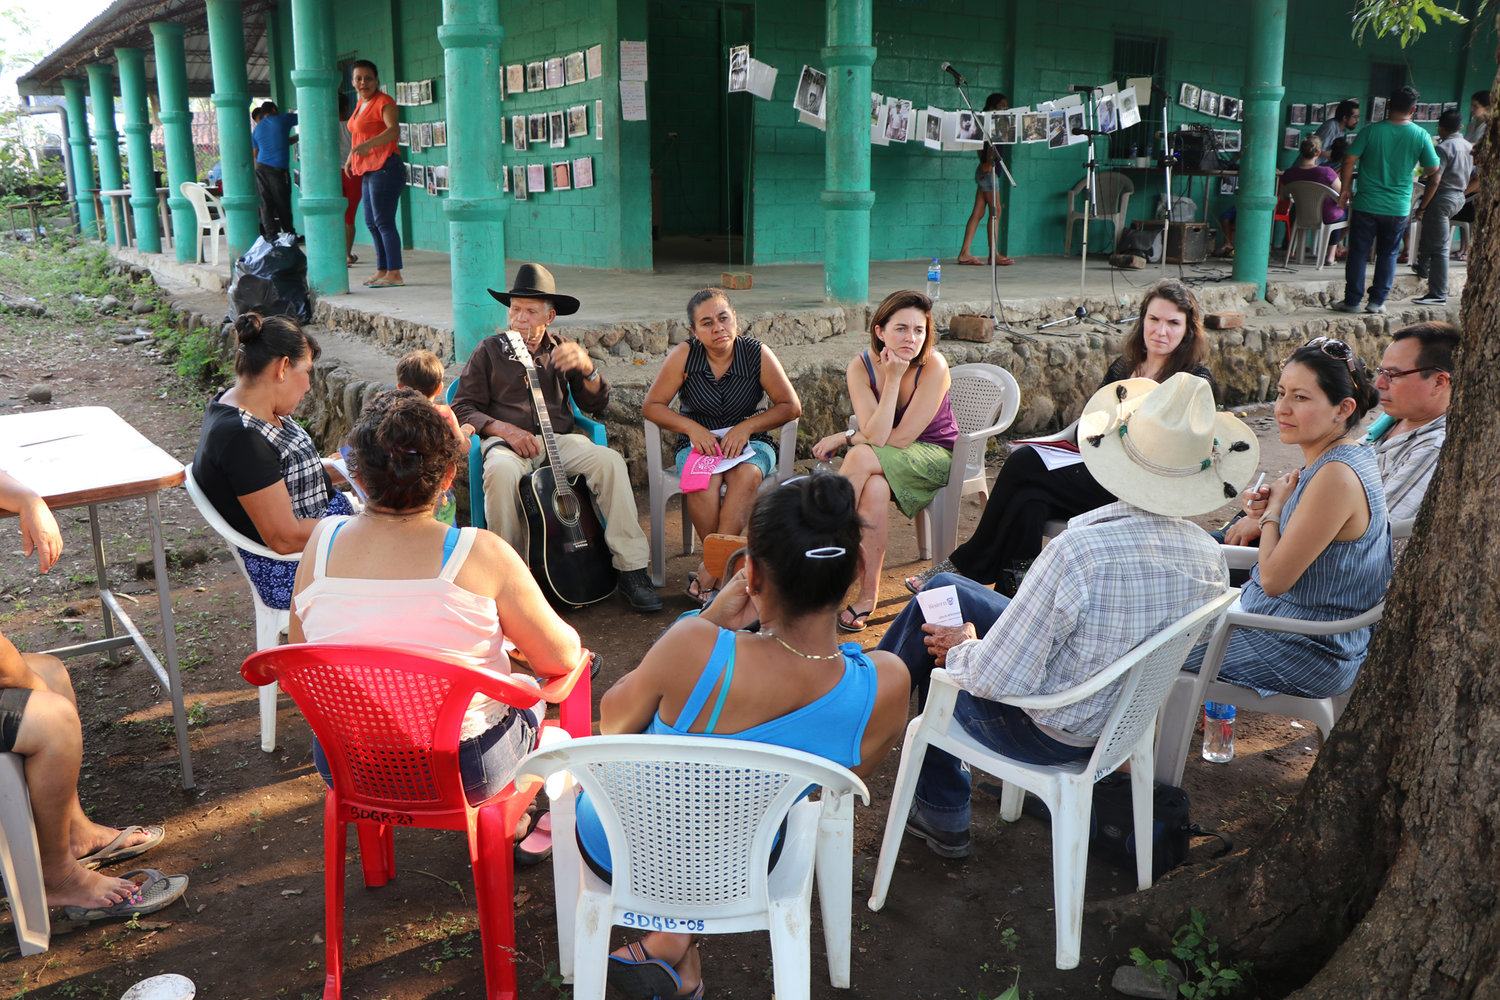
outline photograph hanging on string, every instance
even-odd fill
[[[993,141],[1000,144],[1014,144],[1018,141],[1019,135],[1020,113],[1009,111],[997,111],[991,113],[991,132]]]
[[[1241,130],[1222,130],[1218,132],[1219,151],[1226,153],[1238,153],[1241,149]]]
[[[1191,110],[1198,110],[1200,99],[1200,89],[1195,85],[1184,83],[1180,87],[1179,100],[1179,106]]]
[[[1026,143],[1037,142],[1045,142],[1047,138],[1047,114],[1042,112],[1024,112],[1022,116],[1022,134],[1021,141]]]
[[[565,146],[567,141],[567,125],[565,111],[557,110],[548,113],[550,147],[561,148]]]
[[[583,138],[588,136],[587,107],[584,103],[569,107],[567,111],[567,135],[571,138]]]
[[[410,128],[409,124],[405,122],[398,123],[398,146],[409,146],[410,142]]]
[[[1108,134],[1118,131],[1120,125],[1116,98],[1113,94],[1101,98],[1097,103],[1098,130]]]
[[[564,61],[562,57],[555,57],[545,60],[545,89],[555,89],[563,87],[565,83]]]
[[[955,138],[959,140],[980,140],[981,128],[976,119],[976,114],[966,110],[958,111],[958,121]]]
[[[572,187],[569,161],[556,161],[551,164],[552,182],[552,190],[557,191],[570,190]]]
[[[577,158],[572,161],[573,185],[577,189],[590,188],[594,185],[593,168],[593,157],[586,156]]]
[[[1119,127],[1122,129],[1131,127],[1140,123],[1141,119],[1137,96],[1133,88],[1128,88],[1120,91],[1117,97],[1117,103],[1119,122]]]
[[[436,184],[437,170],[436,166],[431,166],[427,171],[426,186],[426,190],[429,195],[436,195],[438,189]]]
[[[942,130],[944,118],[944,110],[930,105],[923,114],[923,135],[924,143],[928,148],[942,149]]]
[[[1049,149],[1057,149],[1065,147],[1069,144],[1068,127],[1067,119],[1068,115],[1067,109],[1053,109],[1047,113],[1047,142]]]
[[[527,187],[529,191],[542,192],[547,191],[547,166],[542,163],[532,163],[527,165]]]
[[[594,109],[595,135],[595,141],[602,141],[604,137],[603,130],[603,123],[604,115],[602,99],[596,99]]]
[[[1284,129],[1283,140],[1283,148],[1290,150],[1299,148],[1301,140],[1301,133],[1299,129],[1289,127]]]
[[[446,120],[438,120],[433,123],[433,146],[447,146],[446,127]]]
[[[525,89],[525,66],[521,64],[509,64],[506,68],[506,90],[511,94],[523,93]]]
[[[1079,133],[1086,129],[1086,109],[1081,107],[1070,107],[1066,109],[1066,124],[1067,144],[1072,145],[1088,142],[1090,137]]]
[[[422,141],[422,145],[425,149],[434,145],[433,138],[434,131],[433,127],[433,123],[429,121],[421,123]]]
[[[1217,93],[1204,91],[1200,97],[1199,111],[1203,114],[1212,117],[1217,117],[1219,112],[1220,97]]]
[[[1225,95],[1220,98],[1219,117],[1233,120],[1238,117],[1240,108],[1240,103],[1239,99]]]
[[[1307,104],[1291,104],[1288,109],[1288,123],[1292,125],[1304,125],[1307,121]]]
[[[1387,109],[1387,98],[1383,97],[1376,97],[1372,99],[1371,111],[1369,119],[1372,123],[1385,120]]]
[[[425,167],[421,164],[413,164],[411,167],[410,180],[409,182],[411,186],[425,189],[426,185],[426,176]]]
[[[585,50],[587,74],[587,79],[594,79],[602,76],[602,44],[596,44]]]
[[[908,142],[913,112],[913,106],[910,100],[888,99],[887,123],[885,133],[888,140],[903,143]]]
[[[825,118],[826,82],[827,78],[825,73],[808,65],[804,65],[800,76],[794,104],[797,110],[820,119]]]
[[[422,103],[426,104],[430,104],[434,102],[434,80],[428,79],[421,82],[422,94]]]
[[[749,48],[746,44],[730,48],[730,54],[727,91],[732,92],[742,92],[748,90]]]
[[[511,119],[511,136],[513,149],[517,151],[526,151],[528,147],[527,117],[523,115],[514,115]]]
[[[584,83],[586,78],[585,57],[584,52],[580,51],[566,55],[564,61],[564,77],[566,85],[574,85]]]
[[[515,165],[511,169],[511,186],[515,199],[524,201],[528,199],[528,193],[527,172],[525,166]]]
[[[537,113],[528,115],[527,137],[529,144],[544,144],[548,142],[547,125],[547,113]]]
[[[526,92],[540,91],[545,89],[545,63],[540,61],[526,63]]]
[[[502,182],[502,193],[509,193],[511,190],[511,171],[502,166],[501,170]]]

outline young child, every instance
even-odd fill
[[[444,367],[440,359],[432,352],[426,349],[409,352],[397,364],[397,387],[418,391],[426,396],[444,417],[463,446],[467,450],[473,427],[461,427],[451,408],[440,400],[444,387]],[[441,495],[434,513],[435,518],[442,523],[453,525],[456,520],[456,501],[451,487]]]

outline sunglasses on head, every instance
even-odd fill
[[[1347,366],[1351,374],[1355,372],[1355,363],[1353,350],[1346,343],[1340,340],[1324,336],[1320,336],[1307,342],[1303,347],[1316,348],[1324,354],[1337,360],[1343,361]]]

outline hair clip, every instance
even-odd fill
[[[842,557],[846,554],[846,548],[838,546],[825,546],[804,551],[804,557],[815,559],[830,559]]]

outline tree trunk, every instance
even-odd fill
[[[1492,136],[1482,154],[1483,179],[1462,307],[1462,335],[1445,446],[1414,533],[1390,586],[1387,607],[1348,710],[1322,751],[1298,799],[1260,843],[1200,877],[1171,881],[1148,893],[1110,901],[1099,908],[1122,944],[1150,940],[1156,952],[1192,906],[1203,910],[1227,960],[1250,960],[1261,995],[1306,998],[1431,998],[1500,996],[1500,850],[1500,796],[1491,783],[1500,773],[1500,401],[1500,232],[1484,223],[1500,220],[1500,136]]]

